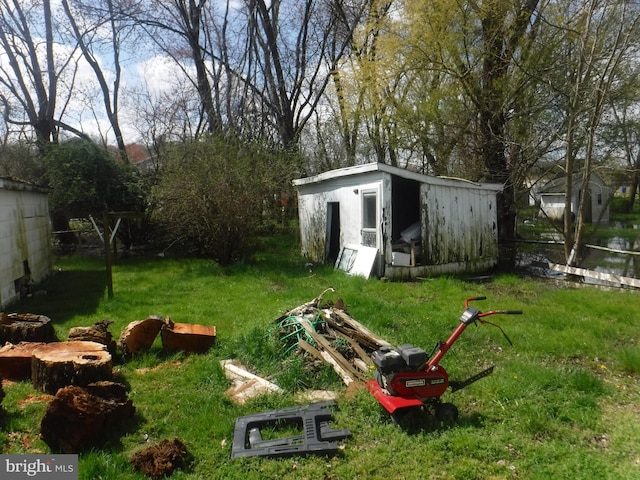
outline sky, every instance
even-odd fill
[[[72,54],[76,60],[66,70],[66,74],[61,77],[58,87],[59,91],[56,110],[58,119],[63,112],[62,120],[92,137],[106,137],[109,143],[116,143],[104,110],[102,95],[94,72],[88,63],[72,45],[62,43],[59,39],[54,44],[54,51],[59,65]],[[124,44],[125,48],[121,55],[123,68],[120,92],[120,121],[126,143],[133,143],[139,141],[140,120],[135,113],[140,108],[129,99],[129,93],[143,89],[154,99],[170,94],[176,87],[176,81],[185,77],[172,59],[155,54],[152,49],[145,46]],[[30,22],[31,33],[40,50],[41,65],[45,65],[45,43],[42,25],[38,24],[42,15],[41,11],[36,11]],[[110,52],[104,51],[97,57],[108,84],[112,85],[115,78]],[[14,77],[8,63],[6,54],[0,48],[0,75],[7,77]],[[60,0],[51,0],[54,15],[64,15]],[[13,0],[0,2],[0,14],[5,15],[6,4]],[[73,96],[68,95],[70,82],[73,82]],[[19,3],[25,8],[32,0],[24,0]]]

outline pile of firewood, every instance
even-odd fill
[[[168,318],[150,316],[145,320],[131,322],[122,333],[117,343],[108,329],[112,320],[102,320],[90,326],[75,327],[70,329],[67,341],[57,341],[49,318],[41,315],[0,313],[0,403],[3,396],[2,379],[21,380],[31,379],[34,389],[53,395],[41,423],[41,436],[54,452],[75,453],[99,446],[118,425],[130,423],[136,409],[127,396],[126,387],[114,381],[112,358],[119,350],[127,357],[150,348],[160,333],[163,348],[168,351],[205,352],[215,343],[216,331],[214,326],[177,323]]]
[[[390,347],[389,343],[372,332],[349,315],[345,309],[344,302],[340,299],[335,302],[323,301],[324,294],[334,289],[327,289],[316,298],[288,312],[277,320],[280,336],[287,350],[297,349],[302,352],[331,365],[347,386],[354,381],[365,381],[370,378],[373,364],[370,356],[372,352],[382,347]]]

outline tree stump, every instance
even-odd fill
[[[112,429],[133,417],[135,409],[130,399],[128,399],[125,386],[121,384],[112,382],[98,382],[84,387],[69,386],[59,389],[54,398],[50,403],[41,422],[41,436],[53,451],[65,453],[77,453],[91,449],[105,442],[113,431]]]
[[[55,333],[50,319],[43,315],[13,313],[9,314],[5,313],[0,313],[0,345],[8,342],[15,344],[22,342],[51,342],[56,341]]]
[[[118,342],[120,347],[125,355],[130,355],[139,351],[145,351],[150,349],[158,334],[164,322],[161,316],[150,316],[146,319],[141,321],[135,321],[130,323],[121,334]]]
[[[9,343],[0,348],[0,377],[16,381],[23,380],[31,378],[31,360],[33,351],[38,348],[47,344],[42,342],[21,342],[16,345]]]
[[[215,326],[209,326],[193,324],[180,323],[176,323],[167,318],[161,329],[161,336],[163,348],[169,351],[182,351],[200,353],[206,352],[215,342],[216,332]]]
[[[106,346],[111,355],[115,355],[117,346],[116,343],[108,329],[109,325],[114,322],[111,320],[102,320],[97,322],[93,325],[88,327],[74,327],[69,330],[68,339],[70,341],[88,341],[100,343]]]
[[[97,381],[113,379],[112,358],[105,345],[95,342],[77,341],[59,342],[47,344],[33,351],[31,367],[33,387],[47,393],[55,394],[59,388],[71,385],[84,386]]]

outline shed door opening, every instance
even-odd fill
[[[340,206],[339,202],[328,202],[327,207],[326,238],[325,239],[325,259],[327,263],[335,264],[340,252]]]

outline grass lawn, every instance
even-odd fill
[[[155,314],[180,322],[216,325],[217,343],[206,355],[163,354],[159,338],[150,352],[115,362],[116,378],[127,386],[136,410],[135,420],[101,448],[80,455],[80,479],[145,479],[128,462],[134,453],[160,440],[180,438],[194,458],[190,469],[173,473],[173,479],[419,479],[640,479],[640,292],[564,286],[549,282],[500,275],[488,283],[473,283],[449,276],[412,283],[395,283],[351,277],[324,266],[307,269],[295,243],[282,238],[266,240],[253,261],[224,269],[208,260],[159,258],[121,258],[113,269],[114,299],[106,297],[104,265],[101,258],[60,257],[55,263],[56,273],[44,288],[48,291],[14,307],[12,311],[44,314],[53,320],[58,338],[65,340],[70,327],[87,326],[105,318],[113,320],[110,330],[116,338],[128,323]],[[334,411],[334,428],[348,428],[353,433],[337,456],[276,459],[255,458],[229,459],[236,417],[295,405],[294,394],[303,389],[330,388],[345,393],[345,386],[328,367],[312,372],[297,356],[285,356],[273,334],[274,321],[283,313],[310,300],[330,286],[344,300],[351,316],[393,344],[412,343],[429,352],[437,340],[445,340],[458,323],[465,297],[484,295],[488,300],[474,304],[481,309],[523,309],[524,315],[489,318],[503,327],[514,344],[510,346],[498,330],[487,325],[468,329],[441,362],[453,379],[463,379],[495,363],[494,374],[443,399],[457,404],[461,416],[456,424],[410,435],[398,428],[365,388],[340,399]],[[49,453],[48,447],[39,437],[39,425],[50,397],[34,390],[30,382],[5,383],[2,453]],[[223,395],[229,385],[218,361],[235,357],[285,389],[286,394],[264,396],[238,407]]]

